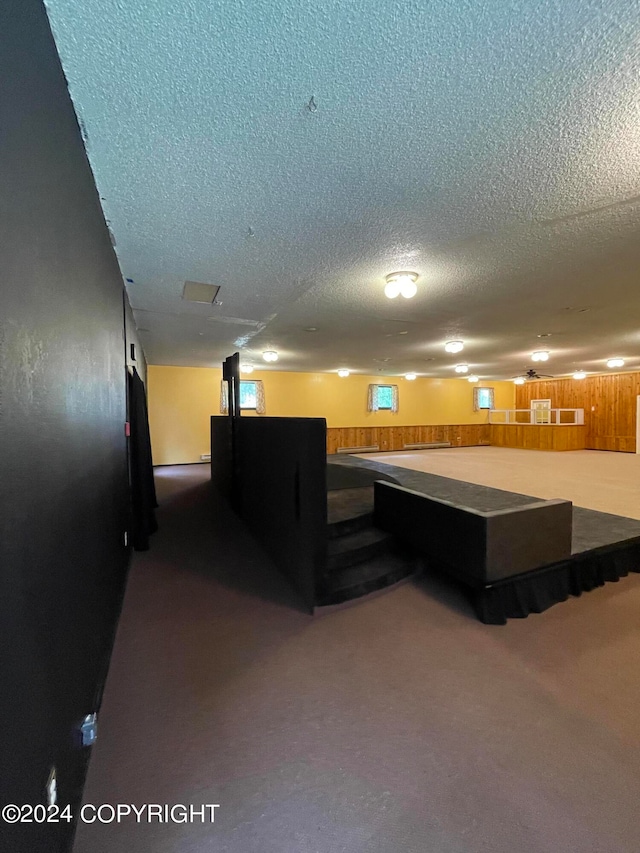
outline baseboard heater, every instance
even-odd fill
[[[409,450],[430,449],[435,448],[452,447],[451,442],[442,442],[438,443],[428,443],[406,444],[402,445],[404,450]]]
[[[372,446],[348,447],[339,447],[336,452],[338,454],[347,454],[356,453],[371,452],[375,452],[379,451],[379,445],[370,445]]]

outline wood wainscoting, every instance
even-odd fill
[[[519,424],[491,424],[490,429],[490,442],[492,446],[516,448],[535,450],[559,451],[580,450],[585,449],[585,427],[581,425],[565,425],[561,426],[549,425]]]
[[[551,399],[551,408],[584,408],[585,448],[612,451],[636,452],[636,398],[640,393],[640,372],[588,375],[583,381],[569,378],[532,381],[516,388],[516,408],[529,408],[531,399]]]
[[[334,454],[341,448],[364,447],[378,447],[380,452],[403,450],[406,445],[443,443],[448,442],[454,447],[490,445],[490,424],[467,424],[465,425],[429,425],[411,426],[327,428],[327,454]]]

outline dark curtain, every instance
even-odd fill
[[[131,544],[135,550],[142,551],[149,549],[149,536],[158,530],[154,511],[158,504],[156,499],[145,387],[143,382],[135,369],[128,376],[130,437],[129,442],[129,451],[131,502],[132,507]]]

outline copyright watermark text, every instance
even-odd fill
[[[130,820],[140,823],[170,823],[174,824],[189,823],[214,823],[219,804],[188,805],[184,804],[144,804],[140,805],[128,804],[97,804],[86,803],[79,809],[79,820],[84,823],[100,823],[104,824],[119,823]],[[8,804],[3,807],[0,814],[4,823],[45,823],[72,822],[74,817],[70,806],[61,807],[54,805],[22,805]]]

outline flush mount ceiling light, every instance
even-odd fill
[[[468,365],[466,364],[457,364],[455,367],[455,372],[461,374],[463,374],[468,373],[469,369]]]
[[[623,367],[625,363],[624,359],[619,357],[608,359],[607,363],[607,367],[612,368]]]
[[[405,375],[405,379],[409,381],[412,381],[416,379],[417,377],[418,376],[414,373],[408,373],[406,374]]]
[[[549,358],[549,351],[534,351],[531,356],[533,361],[547,361]]]
[[[276,362],[278,359],[278,353],[275,351],[265,351],[262,355],[263,359],[267,362]]]
[[[585,379],[587,374],[583,371],[580,370],[573,373],[573,379],[580,380]]]
[[[479,377],[477,375],[473,374],[467,377],[467,378],[469,382],[474,383],[479,381]]]
[[[392,273],[386,276],[385,294],[388,298],[393,299],[400,295],[408,299],[416,295],[417,291],[417,287],[415,283],[419,277],[417,273],[404,271]]]
[[[245,374],[249,374],[253,372],[255,370],[254,369],[253,365],[249,364],[241,364],[240,367],[240,372]]]
[[[514,379],[514,384],[518,385],[522,385],[525,384],[525,377],[521,376],[519,376]]]
[[[342,368],[344,369],[339,369],[337,372],[339,377],[343,378],[347,378],[350,374],[350,370]]]
[[[449,341],[445,343],[445,351],[451,353],[457,353],[463,350],[464,346],[464,342],[457,340],[453,341]]]

